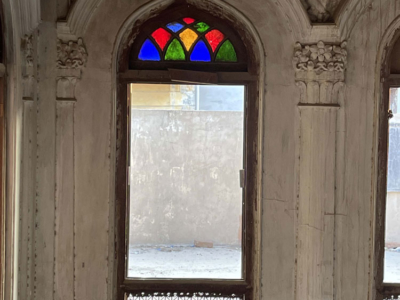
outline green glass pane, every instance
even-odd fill
[[[237,62],[237,57],[236,52],[232,44],[229,40],[226,40],[221,46],[218,52],[216,57],[216,61],[231,62]]]
[[[194,25],[194,27],[197,31],[202,33],[208,30],[210,26],[207,24],[203,22],[198,22],[198,23]]]
[[[175,38],[172,41],[168,47],[165,56],[165,60],[185,60],[185,54],[182,46],[180,42]]]

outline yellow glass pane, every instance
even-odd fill
[[[190,48],[196,40],[198,36],[199,35],[192,30],[188,28],[181,33],[179,35],[187,51],[189,51]]]

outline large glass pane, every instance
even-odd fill
[[[390,91],[389,104],[389,108],[392,112],[393,116],[389,121],[388,169],[387,178],[386,216],[385,249],[384,276],[384,282],[391,283],[400,283],[400,88],[391,88]]]
[[[131,165],[130,182],[128,277],[143,278],[201,278],[242,279],[242,190],[240,186],[240,171],[243,167],[243,126],[244,86],[230,86],[151,84],[131,84],[130,155]]]

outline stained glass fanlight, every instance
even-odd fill
[[[207,62],[211,61],[211,58],[210,53],[204,41],[203,40],[199,40],[194,47],[194,48],[190,56],[190,60],[193,61],[202,61]]]
[[[206,22],[189,17],[184,18],[167,23],[163,26],[158,28],[152,32],[150,36],[145,39],[141,47],[137,57],[139,61],[177,61],[200,62],[228,62],[233,63],[238,62],[238,59],[235,47],[230,38],[219,29]]]

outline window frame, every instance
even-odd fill
[[[389,108],[390,94],[389,92],[391,88],[400,88],[400,74],[390,74],[382,81],[381,88],[381,99],[378,112],[379,116],[378,157],[377,168],[378,166],[377,183],[377,191],[376,198],[377,200],[375,214],[375,272],[374,272],[376,291],[376,300],[388,299],[393,296],[397,297],[400,296],[400,283],[387,283],[383,282],[384,276],[385,235],[386,221],[387,180],[389,139]]]
[[[244,167],[246,175],[246,181],[243,193],[244,210],[242,216],[243,220],[242,241],[242,255],[243,279],[148,279],[126,278],[127,266],[127,254],[129,234],[126,235],[129,217],[129,187],[128,183],[129,175],[129,97],[128,89],[130,83],[157,83],[188,84],[188,82],[177,81],[168,79],[169,71],[143,71],[139,72],[130,70],[119,75],[117,113],[117,142],[121,146],[117,148],[116,187],[116,209],[117,239],[115,257],[117,261],[118,300],[126,293],[149,292],[201,292],[220,293],[228,296],[233,294],[240,295],[245,295],[246,299],[252,299],[254,280],[254,249],[255,245],[254,232],[254,214],[258,200],[257,190],[258,174],[257,152],[255,148],[249,149],[250,146],[258,141],[258,123],[257,90],[256,76],[251,76],[248,72],[238,73],[214,73],[218,78],[218,84],[229,85],[245,85],[244,138]],[[182,71],[190,77],[193,71]],[[205,79],[211,73],[205,73]]]
[[[202,9],[213,11],[213,15],[205,11],[195,8],[184,1],[178,1],[162,10],[152,13],[150,19],[137,22],[125,39],[126,47],[122,48],[118,56],[117,71],[115,113],[116,142],[115,169],[115,216],[114,257],[116,293],[117,299],[124,299],[126,293],[145,293],[151,295],[157,292],[169,293],[186,292],[193,295],[198,292],[211,293],[201,298],[219,297],[234,298],[232,294],[241,295],[251,300],[260,293],[260,245],[261,235],[260,231],[261,205],[261,123],[262,102],[260,98],[263,87],[260,82],[261,78],[259,62],[256,55],[251,47],[254,43],[247,31],[234,21],[231,17],[225,18],[223,13],[206,6]],[[246,205],[242,215],[243,220],[242,241],[243,255],[246,255],[244,278],[239,280],[195,279],[125,279],[125,273],[127,241],[129,237],[126,233],[126,225],[128,206],[128,162],[129,158],[128,87],[130,83],[214,84],[235,85],[246,85],[244,120],[244,166],[246,175],[243,200]],[[132,51],[139,47],[136,39],[148,26],[152,21],[166,20],[171,21],[175,18],[190,16],[216,25],[225,34],[224,30],[229,30],[233,35],[228,34],[238,54],[238,63],[192,62],[173,62],[163,65],[149,62],[139,65],[131,64]]]

